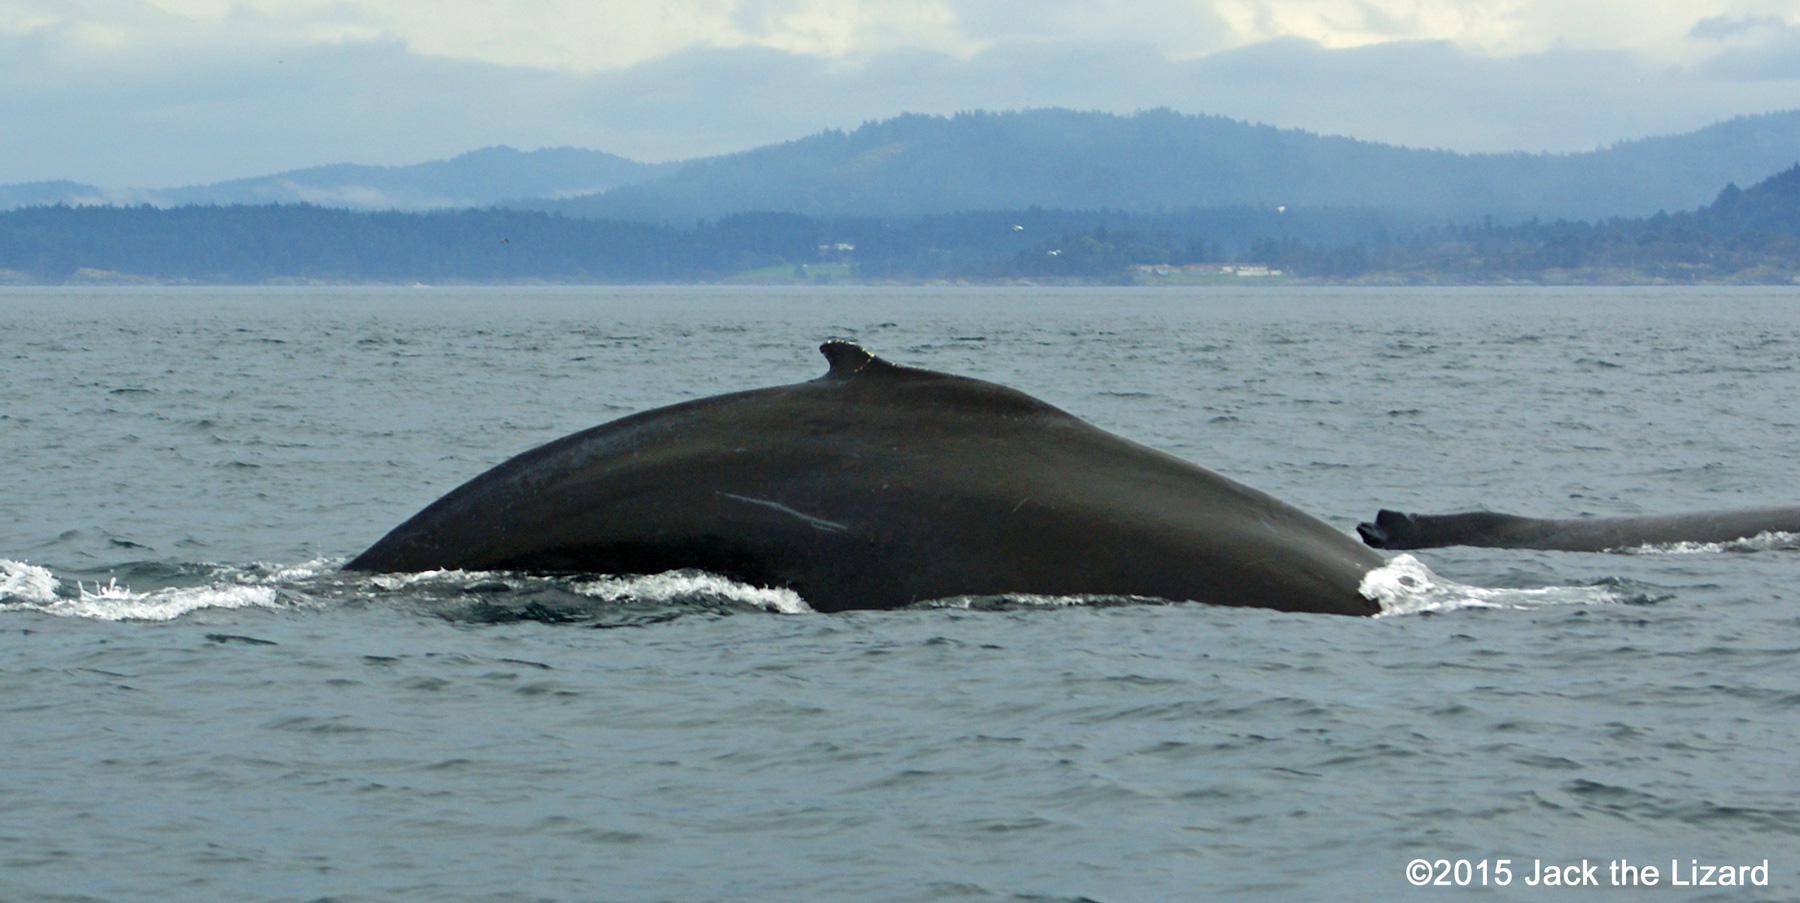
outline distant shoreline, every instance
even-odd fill
[[[1173,289],[1209,290],[1243,288],[1266,291],[1297,287],[1386,288],[1471,287],[1521,288],[1598,287],[1764,287],[1800,286],[1800,269],[1681,281],[1643,274],[1594,271],[1563,272],[1504,278],[1470,279],[1429,272],[1367,273],[1351,278],[1281,276],[1252,279],[1227,279],[1179,281],[1059,278],[1027,279],[1012,278],[968,279],[870,280],[847,278],[823,280],[741,280],[733,279],[653,281],[528,279],[477,281],[444,280],[425,283],[412,281],[291,278],[276,278],[258,282],[167,279],[119,273],[101,273],[58,281],[21,278],[21,274],[0,271],[0,290],[39,288],[422,288],[452,288],[707,287],[828,289],[833,288],[923,287],[1010,288],[1022,289],[1099,287],[1153,291]]]
[[[309,205],[150,207],[32,207],[0,212],[0,284],[326,285],[531,284],[1195,285],[1779,285],[1800,282],[1800,164],[1743,190],[1727,184],[1712,204],[1689,212],[1592,222],[1428,224],[1403,211],[1323,208],[1207,208],[1148,215],[1111,210],[1007,210],[904,217],[817,218],[782,212],[743,213],[683,226],[493,208],[428,213],[362,212]]]

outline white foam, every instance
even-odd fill
[[[569,588],[572,592],[609,602],[642,602],[663,603],[691,599],[697,596],[723,598],[733,602],[788,614],[808,613],[813,610],[796,592],[785,588],[752,586],[709,573],[686,571],[672,571],[659,574],[627,577],[605,577],[591,581],[573,584]]]
[[[1553,586],[1533,589],[1487,588],[1462,584],[1439,577],[1412,555],[1403,553],[1364,575],[1358,590],[1365,597],[1378,602],[1383,610],[1376,617],[1477,608],[1528,608],[1565,604],[1600,604],[1622,602],[1624,597],[1607,587]]]
[[[1113,604],[1167,604],[1168,600],[1151,597],[1085,594],[1055,596],[1023,593],[975,596],[954,596],[915,603],[917,607],[968,610],[995,609],[1055,609]]]
[[[564,588],[570,592],[611,603],[676,603],[702,598],[721,599],[734,603],[781,613],[804,613],[814,611],[796,592],[785,588],[752,586],[707,572],[684,570],[637,576],[606,576],[568,584]],[[537,578],[510,572],[447,570],[434,570],[415,573],[376,574],[365,578],[369,585],[381,590],[392,591],[430,586],[464,588],[496,580],[516,588]]]
[[[95,584],[92,590],[80,585],[75,598],[59,598],[52,594],[49,598],[6,607],[16,610],[32,610],[63,617],[79,617],[113,621],[128,620],[167,621],[200,609],[218,608],[277,607],[276,594],[274,588],[263,586],[225,586],[170,588],[143,593],[135,592],[110,580],[107,584]]]
[[[260,562],[253,567],[261,573],[254,578],[255,582],[265,584],[290,584],[313,580],[324,575],[336,573],[347,559],[341,556],[316,558],[296,565],[284,565],[272,563]]]
[[[55,600],[58,582],[52,572],[43,567],[6,559],[0,559],[0,603],[15,603],[43,604]]]
[[[1624,554],[1639,555],[1665,555],[1743,553],[1770,551],[1800,550],[1800,534],[1781,531],[1765,531],[1754,536],[1716,543],[1684,542],[1661,544],[1649,544],[1636,547],[1613,550]]]
[[[392,591],[424,584],[441,584],[453,586],[467,585],[493,579],[496,572],[452,570],[432,570],[413,573],[397,573],[377,574],[366,578],[370,584],[382,590]]]

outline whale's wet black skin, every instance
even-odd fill
[[[1489,512],[1472,512],[1443,515],[1417,515],[1381,509],[1373,522],[1360,523],[1357,529],[1366,544],[1377,548],[1403,550],[1459,545],[1484,547],[1593,552],[1678,543],[1717,543],[1752,538],[1764,533],[1800,533],[1800,506],[1636,517],[1541,519]]]
[[[345,567],[363,571],[462,569],[639,574],[694,567],[753,584],[790,587],[817,610],[882,609],[954,596],[1015,594],[1139,596],[1309,612],[1372,615],[1380,606],[1358,590],[1365,574],[1385,561],[1348,535],[1258,490],[1101,430],[1026,394],[988,382],[890,364],[850,343],[824,344],[830,372],[813,381],[711,397],[640,413],[557,440],[514,457],[456,489],[389,533]]]

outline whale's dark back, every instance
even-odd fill
[[[444,568],[623,573],[699,568],[756,584],[791,586],[816,609],[886,608],[934,598],[1013,593],[1131,595],[1299,610],[1371,615],[1378,607],[1358,591],[1360,577],[1383,560],[1335,529],[1257,490],[1099,429],[1026,394],[987,382],[889,364],[845,342],[826,344],[831,371],[814,381],[707,398],[633,415],[532,449],[469,481],[394,530],[346,566],[354,570],[409,571]]]

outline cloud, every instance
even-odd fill
[[[612,140],[594,146],[651,160],[731,150],[908,112],[934,113],[1055,106],[1124,112],[1161,106],[1393,143],[1471,151],[1579,151],[1629,138],[1691,130],[1731,116],[1792,107],[1800,93],[1794,80],[1755,82],[1703,75],[1658,63],[1627,51],[1554,50],[1508,57],[1489,57],[1444,41],[1399,41],[1337,50],[1295,39],[1280,39],[1178,61],[1150,42],[1000,42],[965,58],[945,53],[901,51],[839,61],[754,47],[687,51],[622,71],[585,76],[576,82],[586,124]]]
[[[1787,23],[1777,16],[1758,16],[1736,17],[1720,15],[1698,20],[1688,32],[1689,37],[1710,41],[1722,41],[1774,32],[1778,33],[1788,29]]]
[[[264,174],[330,162],[409,164],[490,145],[591,147],[652,161],[726,152],[903,113],[1060,106],[1125,112],[1160,106],[1396,143],[1466,150],[1581,150],[1627,138],[1689,130],[1734,115],[1792,107],[1800,95],[1800,38],[1786,22],[1751,10],[1664,23],[1686,6],[1649,5],[1641,16],[1686,48],[1671,56],[1625,46],[1557,46],[1495,54],[1485,44],[1532,46],[1548,6],[1533,0],[1449,3],[1317,0],[1147,0],[1133,4],[1083,0],[936,0],[908,5],[837,0],[705,0],[635,5],[607,36],[594,33],[612,3],[549,3],[536,19],[505,3],[454,5],[295,0],[79,0],[0,2],[0,132],[0,183],[67,178],[108,186],[164,187]],[[640,39],[638,62],[601,65],[613,49]],[[536,36],[560,22],[569,30],[553,43]],[[416,22],[441,8],[439,32]]]
[[[11,140],[0,142],[0,183],[66,177],[107,186],[159,187],[255,175],[326,162],[406,163],[449,156],[480,146],[557,133],[540,125],[568,117],[569,78],[558,74],[420,57],[389,41],[258,52],[250,50],[214,57],[172,55],[167,62],[115,57],[103,65],[59,61],[57,49],[0,41],[0,126]]]
[[[1719,78],[1740,81],[1784,81],[1800,79],[1800,27],[1774,16],[1750,16],[1742,17],[1716,16],[1698,20],[1689,32],[1689,37],[1708,46],[1711,54],[1702,65],[1706,73]]]
[[[165,49],[172,43],[276,43],[289,46],[387,40],[418,54],[500,65],[592,73],[629,67],[685,50],[755,47],[836,59],[905,51],[939,53],[962,59],[1000,45],[1019,43],[1131,43],[1151,46],[1172,59],[1187,59],[1225,49],[1291,37],[1336,49],[1397,41],[1445,41],[1480,53],[1509,55],[1567,48],[1674,54],[1701,16],[1718,26],[1774,19],[1766,9],[1792,0],[1376,0],[63,0],[61,0],[0,0],[0,34],[49,29],[92,49]]]

